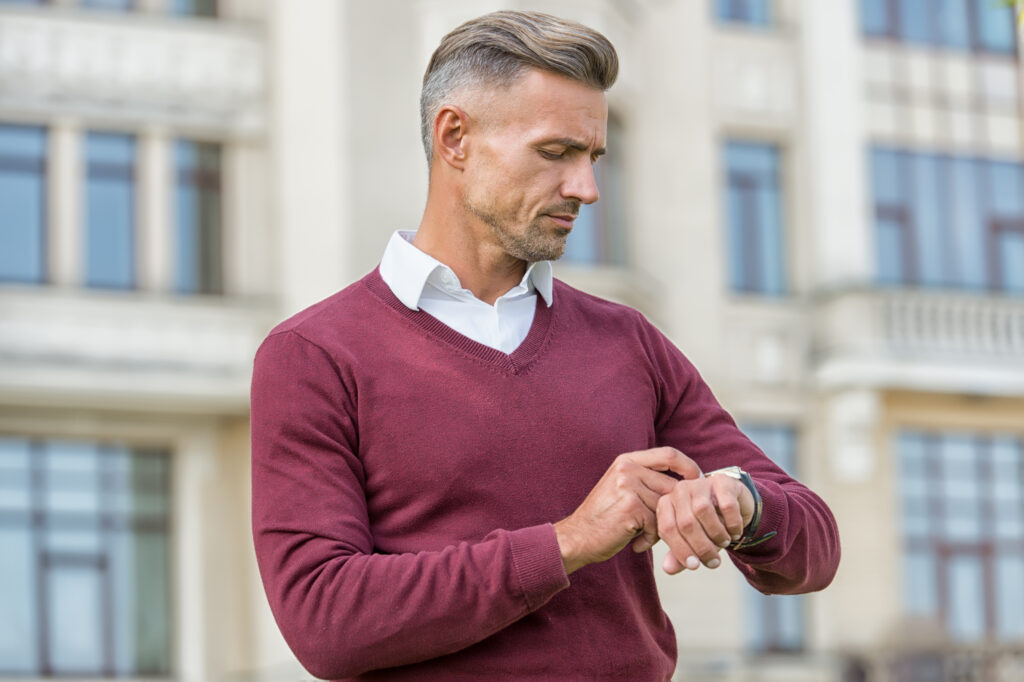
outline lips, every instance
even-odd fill
[[[571,229],[575,220],[578,216],[574,214],[547,214],[555,223],[564,228]]]

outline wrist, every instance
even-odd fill
[[[751,476],[738,466],[730,466],[710,472],[704,476],[724,475],[733,478],[741,483],[750,497],[753,505],[751,514],[745,525],[740,538],[729,545],[728,550],[741,550],[761,543],[776,535],[774,531],[759,536],[760,524],[763,513],[763,501]]]

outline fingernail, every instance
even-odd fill
[[[714,558],[706,564],[708,568],[713,569],[719,567],[720,563],[720,559],[716,558]]]
[[[723,540],[719,545],[720,547],[725,548],[726,548],[731,544],[732,540]]]
[[[741,537],[740,533],[735,535],[731,537],[733,542],[738,541]]]
[[[686,567],[690,570],[696,570],[700,567],[700,562],[696,556],[689,556],[685,562]]]

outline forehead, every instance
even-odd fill
[[[496,123],[503,124],[512,132],[532,137],[572,137],[597,147],[603,146],[607,119],[607,105],[604,92],[568,78],[540,70],[530,69],[509,87],[495,93],[492,112]]]

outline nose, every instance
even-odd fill
[[[562,188],[562,197],[567,198],[578,199],[582,204],[591,204],[597,201],[599,197],[599,191],[596,181],[594,165],[587,159],[581,159],[579,163],[572,164],[568,177],[564,180]]]

